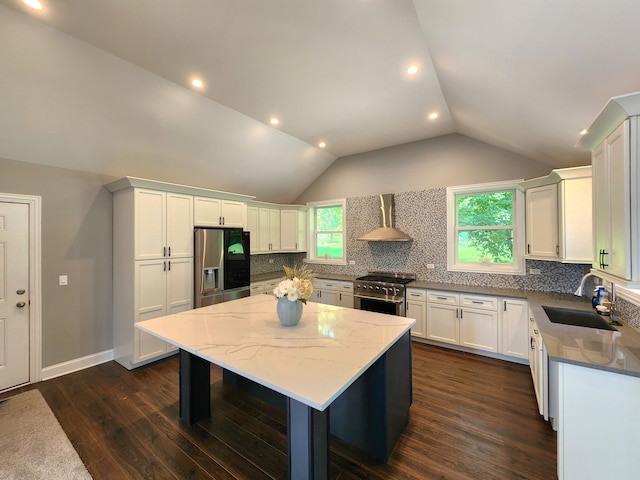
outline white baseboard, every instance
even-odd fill
[[[114,353],[112,349],[83,357],[65,362],[55,365],[43,368],[41,374],[41,379],[44,381],[97,365],[110,361],[114,359]]]

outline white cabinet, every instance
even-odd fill
[[[339,290],[338,306],[349,308],[354,308],[353,282],[340,281],[338,286]]]
[[[427,290],[427,339],[464,346],[476,350],[482,350],[492,352],[497,352],[498,342],[498,324],[497,301],[495,297],[440,291]]]
[[[531,258],[549,260],[559,260],[558,222],[557,193],[557,184],[552,184],[531,188],[526,190],[526,227],[527,249],[527,258]]]
[[[306,209],[302,208],[283,208],[281,211],[281,250],[285,252],[302,252],[306,251],[306,240],[307,236],[306,231]]]
[[[134,198],[129,200],[131,210],[134,216],[132,226],[134,230],[135,260],[155,259],[169,257],[184,257],[193,255],[193,196],[152,190],[134,189],[132,193]]]
[[[191,309],[193,304],[193,196],[176,193],[136,188],[124,188],[113,192],[113,271],[114,357],[120,363],[130,369],[171,353],[175,348],[134,328],[136,322],[185,310]]]
[[[428,339],[453,344],[459,344],[459,293],[439,291],[433,291],[427,290],[427,326],[426,335]]]
[[[640,288],[640,128],[638,119],[640,114],[640,92],[612,98],[580,139],[579,145],[592,151],[594,224],[593,268],[595,274],[604,279],[629,288]]]
[[[520,185],[526,189],[526,233],[527,243],[526,258],[533,259],[560,261],[567,263],[591,263],[592,251],[592,172],[589,166],[554,170],[548,176],[526,181]]]
[[[498,324],[497,301],[496,297],[489,297],[477,295],[460,294],[460,345],[474,349],[494,352],[498,352]]]
[[[640,441],[640,416],[637,403],[640,396],[640,378],[593,368],[589,368],[569,363],[558,362],[558,373],[559,422],[557,440],[558,480],[582,479],[587,480],[609,479],[624,480],[637,479],[640,468],[640,459],[636,451]]]
[[[534,388],[535,394],[539,409],[539,413],[543,416],[545,420],[549,420],[549,368],[547,351],[533,314],[529,312],[530,317],[529,330],[530,334],[529,357],[529,362]]]
[[[314,291],[308,300],[313,302],[344,307],[354,308],[353,286],[352,282],[334,280],[320,279],[316,279],[314,282]]]
[[[411,330],[411,334],[413,337],[426,338],[427,305],[426,296],[426,289],[406,288],[406,316],[415,319],[416,323]]]
[[[595,227],[595,238],[593,268],[610,276],[631,281],[640,281],[639,262],[632,257],[639,252],[637,231],[638,217],[638,178],[632,178],[632,162],[637,169],[637,158],[631,159],[632,132],[633,128],[633,142],[637,144],[638,130],[637,116],[625,121],[617,128],[593,151],[592,158],[594,183]]]
[[[499,329],[499,353],[510,356],[528,360],[529,354],[529,312],[527,300],[508,298],[504,298],[500,299],[501,306],[500,310]]]
[[[192,308],[193,280],[193,260],[189,258],[174,258],[170,259],[135,261],[135,282],[136,288],[135,307],[135,322],[181,312]],[[131,363],[145,362],[161,355],[175,350],[175,347],[147,333],[134,329],[134,345]]]
[[[250,233],[250,244],[251,254],[262,253],[276,253],[281,251],[281,223],[280,208],[254,205],[249,205],[247,208],[247,229]]]
[[[273,295],[274,290],[281,281],[286,278],[283,276],[273,279],[265,280],[257,282],[252,282],[250,285],[250,295],[264,294]]]
[[[246,228],[247,210],[246,203],[236,201],[205,197],[194,197],[194,225],[201,227],[216,227],[220,226]]]

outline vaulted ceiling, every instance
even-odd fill
[[[574,146],[582,129],[587,127],[610,97],[640,90],[640,43],[637,38],[640,3],[636,0],[276,0],[107,0],[42,0],[44,9],[35,12],[18,0],[0,0],[0,58],[5,79],[0,78],[0,157],[114,175],[156,173],[159,179],[172,178],[181,184],[198,177],[200,186],[248,193],[275,201],[291,201],[338,157],[457,132],[557,168],[589,163],[589,153]],[[205,83],[200,90],[190,84],[196,76]],[[415,76],[405,72],[410,64],[419,67]],[[281,122],[275,127],[268,124],[275,115]],[[434,121],[427,117],[433,112],[440,114]]]

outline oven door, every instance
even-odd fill
[[[354,295],[354,309],[363,310],[400,316],[406,316],[405,309],[405,302],[404,298],[400,299],[389,299]]]

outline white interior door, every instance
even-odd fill
[[[30,365],[29,310],[29,204],[0,202],[0,391],[9,388],[29,382]]]

